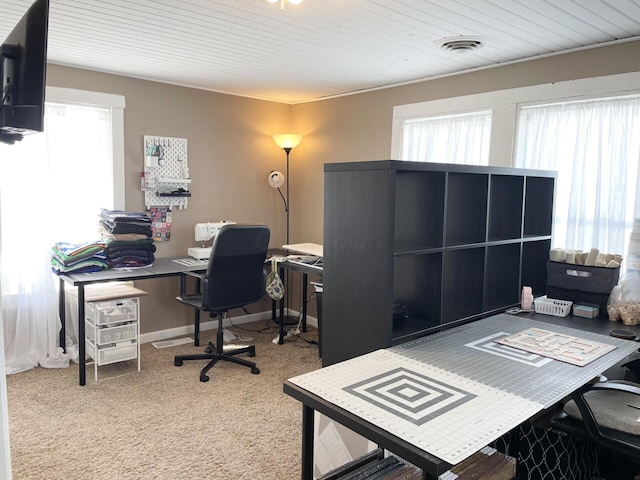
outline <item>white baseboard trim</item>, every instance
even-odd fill
[[[186,335],[194,335],[194,324],[146,333],[140,335],[140,342],[141,344],[159,341]],[[271,310],[262,312],[232,317],[230,322],[228,319],[224,321],[223,326],[229,327],[232,321],[234,325],[239,325],[258,321],[271,319]],[[212,320],[200,321],[200,332],[204,331],[217,329],[218,325],[218,320]],[[307,316],[307,325],[312,326],[317,328],[317,320],[315,317]],[[288,316],[298,316],[299,312],[290,310]]]
[[[308,315],[307,318],[307,324],[308,326],[312,326],[316,328],[318,328],[318,322],[316,317],[313,317]]]

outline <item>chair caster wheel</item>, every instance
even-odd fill
[[[174,359],[174,365],[177,366],[181,366],[183,365],[183,361],[179,359]]]
[[[211,354],[213,353],[213,349],[209,346],[205,348],[204,352],[207,354]]]
[[[200,378],[200,382],[208,382],[209,380],[209,376],[205,375],[201,375]]]
[[[252,369],[251,367],[251,373],[255,375],[255,374],[259,374],[260,372],[260,371],[257,367],[253,367]]]
[[[250,351],[249,353],[248,351],[248,356],[251,357],[255,357],[256,354],[255,351]]]

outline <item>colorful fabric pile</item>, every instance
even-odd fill
[[[51,259],[52,271],[59,275],[71,273],[82,273],[100,271],[108,268],[106,253],[105,251],[106,245],[101,242],[89,242],[78,244],[74,244],[63,242],[58,242],[52,248],[52,255]]]
[[[152,238],[151,218],[144,213],[140,213],[121,211],[113,211],[102,209],[100,217],[100,232],[106,247],[106,257],[109,268],[132,268],[152,265],[155,259],[154,254],[156,247]]]

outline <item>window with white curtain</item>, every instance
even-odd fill
[[[58,241],[77,243],[98,240],[98,215],[101,208],[115,208],[122,205],[123,180],[122,117],[123,97],[55,89],[57,97],[74,101],[52,99],[48,88],[44,132],[26,136],[22,141],[12,145],[0,144],[0,263],[5,362],[6,373],[14,373],[41,365],[47,367],[64,366],[66,357],[57,345],[59,329],[57,283],[51,270],[51,247]]]
[[[414,119],[452,115],[467,112],[488,110],[492,111],[488,166],[521,167],[558,171],[558,179],[554,205],[553,246],[586,250],[594,247],[609,253],[621,253],[628,256],[629,233],[634,219],[640,219],[640,157],[638,146],[640,131],[638,112],[640,72],[628,73],[564,81],[394,106],[391,145],[391,158],[403,158],[406,124]]]
[[[405,160],[444,163],[474,165],[488,165],[492,112],[489,110],[485,111],[404,120],[402,128],[402,136],[401,159]]]
[[[604,252],[624,254],[634,220],[634,206],[638,184],[638,165],[640,157],[640,97],[607,98],[524,107],[519,112],[515,161],[517,167],[552,170],[558,171],[552,239],[555,247],[588,250],[594,246]]]

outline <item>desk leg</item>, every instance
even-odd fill
[[[282,345],[284,342],[284,298],[280,300],[279,317],[279,337],[278,344]]]
[[[194,346],[200,346],[200,310],[196,308],[195,310],[194,319]]]
[[[303,273],[302,278],[303,283],[302,286],[302,332],[307,332],[307,297],[308,279],[308,275],[305,273]]]
[[[195,310],[194,325],[194,346],[200,346],[200,309],[196,308]],[[200,278],[196,278],[196,292],[202,292],[202,287]],[[182,274],[181,279],[187,276]],[[220,326],[217,327],[220,328]]]
[[[279,317],[279,337],[278,344],[282,345],[284,342],[284,316],[285,298],[288,294],[288,290],[289,286],[285,284],[285,296],[280,300]],[[279,272],[280,278],[283,279],[284,277],[284,269],[280,267]]]
[[[302,418],[302,442],[301,465],[302,469],[301,476],[302,480],[313,480],[314,460],[314,410],[310,407],[303,405]]]
[[[85,294],[83,285],[78,285],[78,346],[79,356],[78,360],[79,364],[79,386],[86,386],[86,356],[85,333]]]
[[[59,316],[61,323],[61,328],[59,334],[59,344],[65,354],[66,352],[66,321],[65,288],[65,283],[60,277],[59,282]]]

